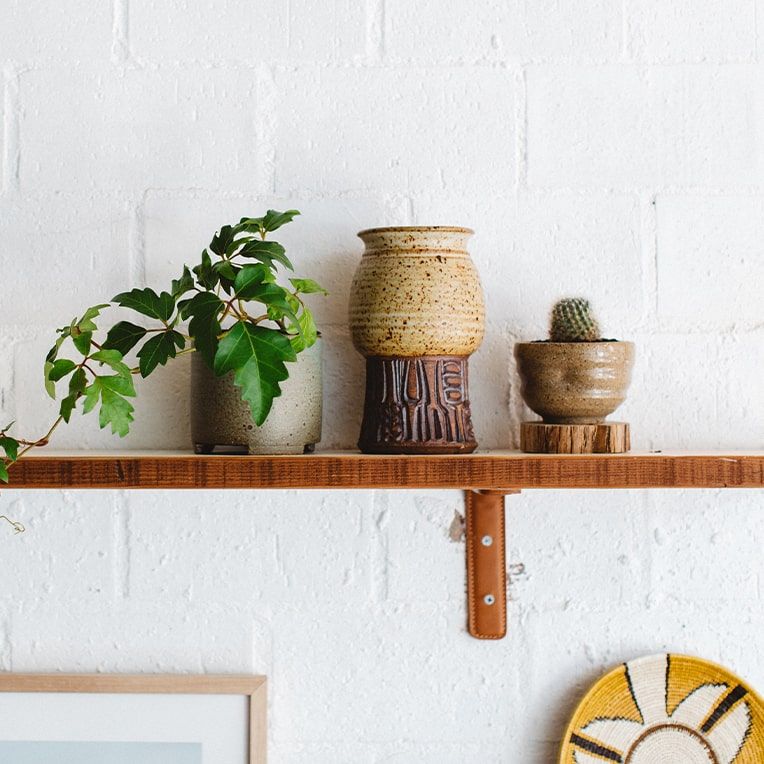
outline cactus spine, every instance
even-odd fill
[[[554,342],[592,342],[601,339],[598,323],[591,314],[589,300],[582,298],[566,298],[559,301],[552,307],[550,327],[550,340]]]

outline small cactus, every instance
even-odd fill
[[[552,308],[550,327],[550,340],[554,342],[593,342],[601,339],[599,327],[595,318],[591,315],[589,300],[582,298],[567,298],[558,301]]]

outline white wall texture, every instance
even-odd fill
[[[630,397],[623,409],[639,448],[741,449],[764,447],[764,26],[764,0],[261,0],[100,0],[0,0],[2,191],[0,195],[0,410],[26,432],[40,433],[55,411],[41,389],[41,364],[55,328],[85,307],[132,285],[163,284],[197,256],[217,226],[280,204],[305,213],[282,236],[301,273],[321,279],[333,293],[316,308],[326,338],[325,447],[353,447],[358,430],[363,366],[348,340],[344,311],[352,272],[361,250],[355,231],[378,224],[463,224],[476,228],[472,252],[483,278],[489,315],[486,343],[473,360],[473,409],[482,446],[516,446],[518,423],[526,414],[518,395],[511,352],[514,340],[542,336],[550,301],[568,292],[590,295],[608,334],[637,341],[639,360]],[[577,697],[605,668],[638,655],[667,649],[697,654],[725,663],[764,689],[762,493],[740,491],[529,492],[509,500],[510,634],[500,643],[474,641],[465,632],[463,545],[449,541],[448,525],[461,504],[460,492],[3,492],[0,510],[25,522],[27,534],[0,533],[0,667],[4,670],[263,672],[271,677],[271,756],[276,764],[549,763]],[[135,432],[120,443],[83,416],[56,436],[58,449],[188,448],[187,367],[179,362],[140,385]]]

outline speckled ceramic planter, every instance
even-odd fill
[[[354,278],[350,297],[349,318],[354,345],[366,358],[366,392],[359,448],[366,453],[468,453],[477,447],[472,427],[468,387],[468,357],[480,346],[484,331],[484,302],[479,278],[465,246],[473,231],[456,227],[400,227],[369,229],[358,233],[366,248]]]
[[[521,383],[521,394],[527,405],[547,423],[568,424],[585,424],[601,422],[624,402],[630,381],[634,357],[634,343],[605,341],[560,343],[550,342],[517,343],[514,349]]]
[[[254,424],[248,404],[241,400],[240,389],[233,384],[233,372],[218,378],[197,354],[193,354],[191,384],[191,412],[192,436],[197,453],[212,453],[215,449],[239,450],[252,454],[295,454],[312,451],[321,438],[322,414],[321,340],[299,354],[297,362],[287,364],[289,378],[280,384],[282,395],[274,399],[272,409],[263,425],[259,427]]]

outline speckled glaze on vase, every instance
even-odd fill
[[[478,348],[484,335],[484,301],[479,277],[467,250],[467,241],[473,232],[466,228],[441,226],[425,227],[370,228],[358,234],[366,246],[351,287],[349,319],[354,346],[367,358],[365,407],[359,447],[366,453],[467,453],[477,448],[471,421],[468,387],[468,356]]]
[[[600,423],[625,401],[634,360],[634,346],[632,342],[602,341],[598,342],[543,342],[517,343],[514,350],[521,383],[521,394],[527,405],[547,423],[570,424]]]
[[[217,448],[243,450],[250,454],[299,454],[312,451],[321,438],[322,420],[322,404],[321,339],[311,347],[298,354],[296,362],[287,364],[289,378],[280,384],[282,395],[274,399],[272,408],[265,422],[259,427],[253,422],[249,405],[241,399],[241,390],[233,384],[233,372],[217,378],[197,353],[193,354],[191,376],[191,413],[192,435],[196,453],[211,453]]]

